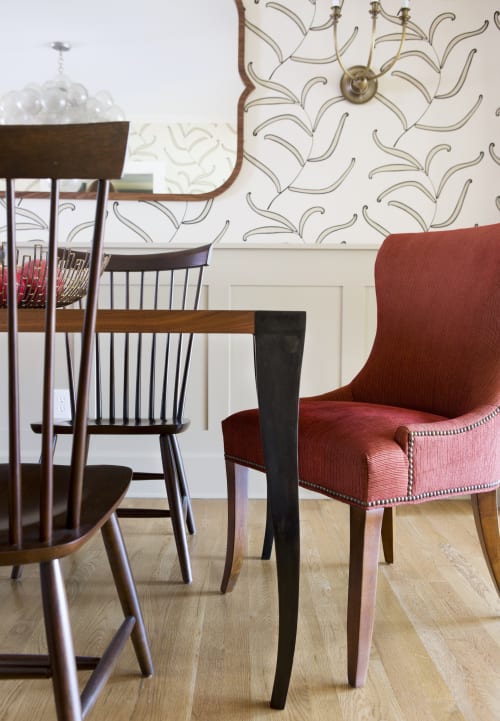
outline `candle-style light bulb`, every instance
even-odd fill
[[[401,5],[401,9],[405,8],[408,9],[410,8],[410,0],[402,0]]]
[[[336,7],[340,7],[340,0],[332,0],[331,5],[332,8]]]

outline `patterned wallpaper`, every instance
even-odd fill
[[[341,96],[339,85],[341,74],[334,52],[329,0],[246,0],[245,65],[255,87],[245,107],[244,160],[240,174],[228,191],[209,202],[118,201],[111,205],[107,238],[110,244],[140,244],[201,243],[217,238],[218,243],[329,245],[378,244],[388,232],[425,230],[500,222],[500,102],[497,73],[500,57],[500,14],[497,1],[427,0],[413,1],[408,37],[399,63],[380,80],[377,96],[365,105],[352,105]],[[365,63],[368,53],[370,25],[367,2],[344,0],[338,35],[346,65]],[[396,52],[398,33],[398,0],[385,0],[378,28],[374,65],[379,69]],[[85,202],[66,202],[60,216],[69,241],[82,242],[86,234]],[[26,240],[39,237],[44,225],[34,202],[23,201],[20,211],[20,227]]]

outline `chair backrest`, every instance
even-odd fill
[[[19,318],[26,310],[18,310],[18,292],[24,269],[16,268],[18,256],[16,245],[16,179],[50,179],[48,236],[44,275],[45,291],[45,307],[31,312],[44,314],[42,402],[42,433],[40,475],[40,503],[39,536],[41,541],[50,543],[52,534],[53,498],[53,413],[56,309],[58,286],[58,235],[59,189],[61,179],[99,179],[95,204],[95,219],[89,268],[87,301],[82,330],[81,358],[76,397],[75,431],[73,439],[67,509],[67,528],[77,528],[80,520],[83,474],[86,457],[86,428],[90,371],[101,266],[103,239],[109,180],[121,176],[128,134],[128,122],[85,125],[19,126],[0,126],[0,177],[6,179],[5,199],[7,239],[0,276],[3,284],[7,283],[7,309],[0,312],[7,314],[7,377],[3,381],[8,387],[8,424],[9,436],[8,453],[9,475],[9,542],[16,546],[22,546],[22,485],[20,395],[21,382],[18,334]]]
[[[96,419],[124,422],[147,421],[180,421],[183,415],[193,343],[193,334],[166,333],[162,334],[115,334],[98,334],[96,341],[95,364],[95,406],[93,414]],[[201,297],[203,272],[210,260],[211,243],[203,246],[157,253],[127,254],[112,254],[106,266],[101,284],[100,307],[116,309],[191,310],[198,309]]]
[[[455,417],[483,405],[499,406],[500,402],[500,224],[444,231],[391,235],[383,243],[377,257],[375,273],[377,301],[377,331],[372,350],[365,366],[349,386],[354,399],[424,410],[448,417]]]

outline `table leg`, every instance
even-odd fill
[[[271,702],[271,708],[283,709],[285,705],[293,662],[297,629],[300,563],[297,432],[299,384],[305,331],[305,312],[258,311],[255,316],[255,355],[256,379],[263,450],[267,475],[268,493],[274,533],[278,583],[279,609],[279,632],[277,662]]]

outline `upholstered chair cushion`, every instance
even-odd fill
[[[299,423],[299,478],[302,486],[362,507],[410,503],[445,495],[451,495],[491,488],[496,482],[495,471],[498,467],[498,452],[494,452],[500,430],[500,414],[493,409],[486,409],[479,423],[476,415],[451,424],[443,417],[421,411],[367,403],[343,401],[304,400],[300,402]],[[238,412],[223,422],[225,451],[227,459],[264,471],[264,466],[257,410]],[[470,462],[471,446],[492,448],[492,454],[485,454],[479,469]],[[436,473],[438,462],[441,469]]]

